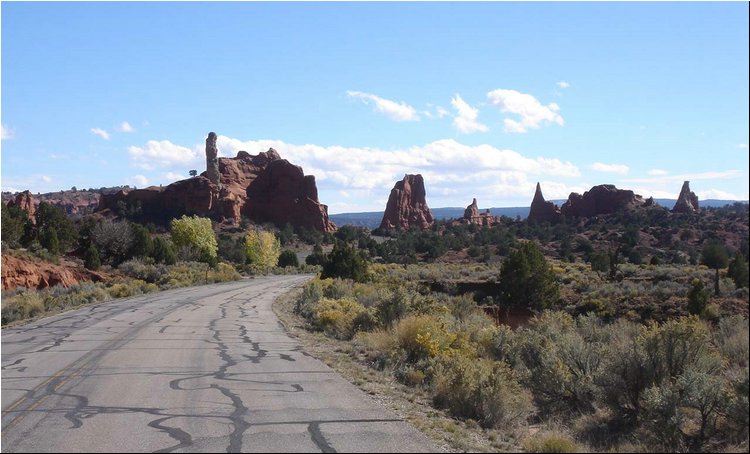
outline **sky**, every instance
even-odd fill
[[[495,2],[469,3],[202,3],[196,2],[54,3],[1,2],[1,190],[47,192],[63,189],[163,185],[188,177],[190,169],[205,170],[205,137],[216,131],[221,156],[235,156],[240,149],[255,154],[273,147],[286,159],[316,176],[320,200],[333,213],[383,210],[393,184],[407,173],[423,174],[430,207],[466,206],[476,197],[480,208],[530,205],[538,181],[546,199],[563,199],[605,183],[657,198],[676,198],[685,179],[700,199],[748,200],[750,181],[748,174],[748,3],[604,3],[517,3]]]

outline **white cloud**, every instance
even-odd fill
[[[737,148],[742,149],[748,149],[748,144],[744,143],[741,143],[737,145]]]
[[[52,182],[53,180],[52,178],[46,175],[40,175],[39,177],[43,182],[48,183]]]
[[[551,103],[545,106],[540,103],[536,98],[528,94],[521,93],[515,90],[503,89],[497,89],[486,94],[490,104],[499,107],[501,112],[519,115],[520,121],[509,119],[504,119],[505,129],[506,132],[515,133],[524,133],[531,129],[537,129],[544,123],[554,123],[560,125],[564,125],[564,120],[562,116],[557,113],[560,109],[556,103]]]
[[[105,140],[109,140],[111,138],[110,137],[109,133],[105,130],[98,128],[91,128],[90,132],[100,137]]]
[[[564,81],[560,81],[556,83],[559,88],[565,89],[570,87],[570,85],[568,82]]]
[[[663,176],[668,175],[668,172],[664,170],[660,169],[652,169],[648,171],[647,174],[653,176]]]
[[[701,200],[713,199],[726,200],[746,200],[747,197],[743,198],[737,195],[727,192],[716,189],[707,189],[709,190],[700,191],[696,193],[700,201]]]
[[[153,140],[149,140],[145,147],[129,146],[128,151],[136,166],[148,170],[152,170],[161,167],[172,167],[178,165],[188,167],[198,163],[199,154],[196,150],[174,144],[166,140],[159,141]]]
[[[187,172],[186,174],[182,174],[175,172],[171,171],[164,174],[163,175],[163,179],[167,180],[169,183],[189,178],[190,176]]]
[[[403,102],[396,102],[391,100],[385,99],[373,94],[350,90],[346,92],[349,97],[361,99],[366,104],[373,103],[376,111],[385,115],[389,118],[395,121],[419,121],[420,119],[415,109],[411,106]]]
[[[736,178],[742,176],[743,172],[739,170],[728,170],[723,172],[711,171],[700,173],[673,175],[664,175],[657,178],[644,178],[624,179],[622,182],[642,184],[652,184],[701,180],[723,179]]]
[[[15,134],[15,130],[3,124],[1,125],[0,126],[0,140],[6,140],[14,138]]]
[[[461,98],[459,94],[456,94],[454,98],[452,98],[451,103],[458,113],[454,119],[453,124],[454,126],[459,132],[467,134],[475,132],[484,132],[488,131],[488,126],[478,122],[477,119],[479,113],[478,109],[474,108],[469,105]]]
[[[453,139],[439,140],[422,145],[388,150],[373,148],[289,144],[278,140],[265,140],[245,141],[220,135],[217,142],[221,155],[234,156],[240,149],[255,155],[273,146],[282,157],[303,168],[306,174],[315,174],[321,201],[330,204],[331,212],[382,210],[386,203],[379,205],[373,201],[382,198],[386,199],[395,182],[402,179],[405,173],[420,173],[424,176],[428,194],[428,202],[432,206],[467,206],[473,197],[477,197],[489,206],[522,206],[530,203],[536,182],[545,178],[560,179],[579,177],[582,173],[572,163],[544,157],[529,157],[512,150],[500,149],[490,145],[465,145]],[[351,196],[346,199],[340,191],[345,192]]]
[[[126,120],[119,125],[116,129],[121,132],[130,133],[135,132],[135,130]]]
[[[591,165],[591,169],[595,171],[601,172],[623,174],[627,174],[630,170],[628,166],[620,164],[606,164],[598,162]]]
[[[144,187],[148,185],[148,181],[150,181],[143,175],[138,174],[131,178],[131,182],[137,187]]]

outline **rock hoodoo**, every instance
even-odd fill
[[[117,215],[122,206],[134,209],[145,219],[163,223],[184,214],[206,216],[221,221],[228,221],[238,224],[243,214],[256,222],[271,222],[281,226],[289,222],[296,227],[306,227],[328,232],[335,231],[335,225],[328,219],[327,206],[319,203],[314,176],[304,176],[302,169],[285,160],[272,148],[255,156],[241,150],[235,158],[217,158],[216,134],[211,132],[206,141],[207,170],[199,176],[175,182],[163,188],[155,187],[101,195],[98,211],[109,210]]]
[[[433,222],[433,218],[429,208],[426,202],[426,194],[423,178],[421,174],[411,175],[407,173],[402,180],[397,182],[391,191],[380,227],[382,229],[402,229],[407,230],[414,225],[423,230],[430,228]]]
[[[537,182],[535,194],[532,201],[528,217],[529,222],[557,222],[561,217],[561,210],[554,203],[546,201],[543,196],[539,182]]]
[[[499,218],[491,215],[489,208],[482,212],[478,209],[477,201],[474,197],[472,203],[465,210],[464,215],[460,222],[464,224],[471,224],[489,227],[499,224],[500,220]]]
[[[622,210],[626,210],[654,205],[653,197],[645,201],[642,196],[636,194],[630,190],[621,190],[612,185],[604,185],[593,186],[590,190],[581,195],[577,193],[571,193],[568,199],[560,209],[562,215],[572,217],[589,217],[604,214],[609,214]]]
[[[206,140],[206,148],[205,150],[207,166],[206,175],[210,182],[221,188],[221,185],[219,169],[217,141],[217,136],[214,132],[210,132]]]
[[[15,206],[22,209],[26,211],[29,219],[31,223],[35,225],[36,223],[35,215],[36,211],[36,202],[33,196],[30,191],[26,190],[17,194],[14,200],[11,201],[7,204],[10,206]]]
[[[684,181],[682,188],[677,201],[673,207],[672,212],[683,213],[687,213],[694,212],[699,210],[699,203],[697,195],[689,189],[689,181]]]

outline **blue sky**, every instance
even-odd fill
[[[748,199],[748,3],[174,3],[16,3],[2,2],[2,190],[38,192],[128,184],[138,186],[166,184],[187,177],[189,169],[204,170],[203,144],[208,131],[217,131],[222,156],[234,156],[240,148],[254,154],[270,147],[317,178],[320,198],[332,213],[383,209],[392,185],[406,173],[424,174],[429,206],[467,206],[475,196],[481,207],[529,205],[538,180],[547,199],[566,198],[571,191],[582,192],[597,184],[611,183],[647,196],[676,198],[684,179],[701,198]]]

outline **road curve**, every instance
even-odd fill
[[[2,330],[2,451],[7,452],[430,452],[439,450],[427,438],[363,393],[318,360],[305,353],[297,341],[289,337],[270,308],[275,298],[310,276],[271,276],[221,284],[166,291],[79,309],[16,328]]]

